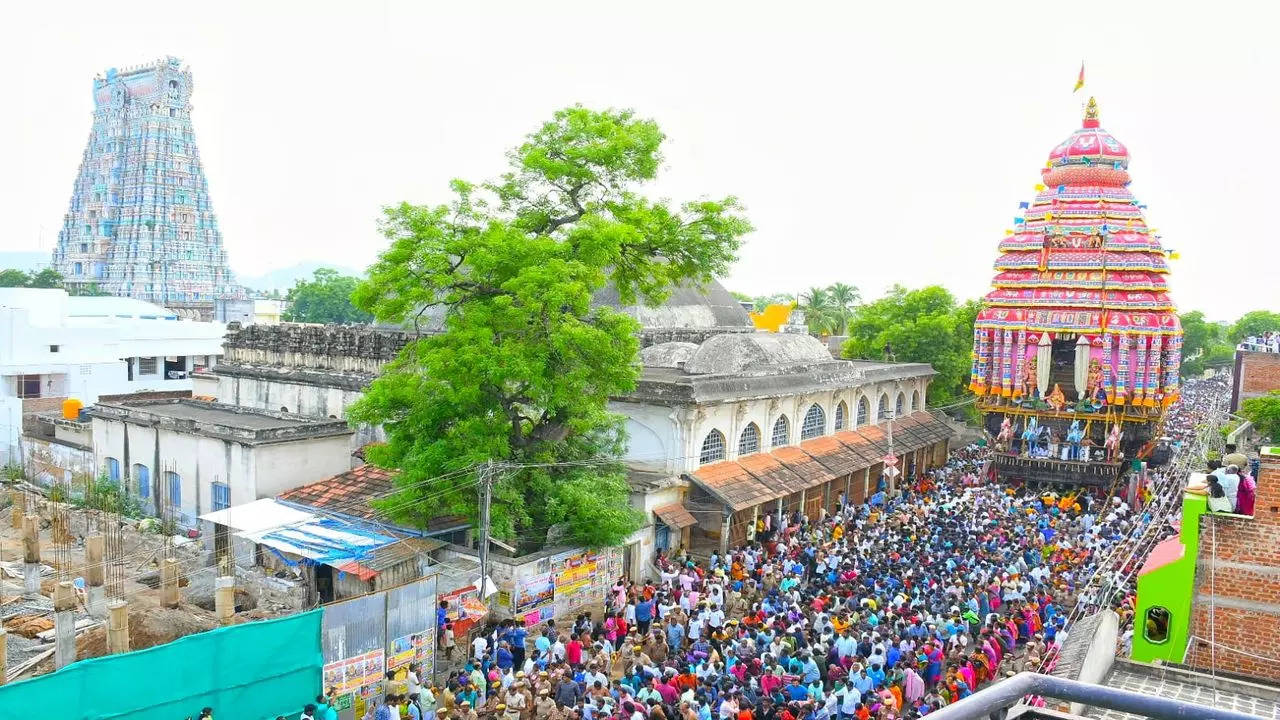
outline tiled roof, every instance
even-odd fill
[[[816,460],[801,447],[790,446],[775,448],[772,453],[774,457],[778,459],[792,472],[804,480],[806,488],[816,487],[832,480],[839,476],[831,471],[824,465]]]
[[[673,529],[679,530],[696,524],[696,520],[680,502],[654,508],[653,512],[664,524]]]
[[[370,464],[364,464],[348,471],[317,482],[287,491],[277,496],[279,500],[363,520],[382,521],[387,519],[371,506],[370,501],[389,497],[394,489],[393,480],[397,472]],[[456,529],[468,524],[467,518],[453,515],[440,515],[431,518],[424,529],[428,534]]]
[[[735,511],[754,506],[785,494],[764,485],[736,461],[725,461],[701,467],[692,475],[692,480]]]
[[[853,431],[841,431],[832,436],[836,439],[850,451],[858,456],[861,460],[858,469],[870,467],[881,460],[883,453],[878,453],[875,446],[865,437]]]
[[[856,429],[854,432],[864,438],[870,446],[875,455],[877,462],[888,453],[888,448],[887,435],[884,428],[877,425],[868,425]]]
[[[863,461],[861,454],[843,444],[835,436],[827,435],[803,441],[799,447],[828,469],[837,477],[843,476],[862,469],[867,466]]]
[[[804,479],[790,470],[778,457],[771,452],[753,454],[739,459],[739,463],[758,480],[767,487],[772,489],[776,488],[779,492],[773,497],[779,497],[802,491],[808,486]]]
[[[690,479],[733,510],[737,511],[810,488],[881,463],[888,450],[887,434],[882,426],[869,425],[853,430],[847,430],[807,440],[796,446],[786,446],[701,467],[689,475]],[[947,425],[925,410],[897,419],[894,426],[894,453],[910,452],[948,438],[952,432]]]
[[[320,481],[284,492],[277,497],[281,500],[340,513],[348,516],[370,520],[378,519],[378,515],[370,505],[368,500],[387,496],[392,490],[392,480],[396,472],[369,464],[365,464],[348,471]]]

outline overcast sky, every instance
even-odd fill
[[[749,293],[793,292],[839,279],[875,297],[889,285],[942,283],[966,298],[986,292],[999,239],[1036,182],[1049,150],[1079,126],[1080,106],[1090,93],[1100,101],[1102,125],[1130,148],[1133,189],[1168,247],[1179,251],[1170,282],[1178,305],[1224,320],[1256,307],[1280,310],[1275,217],[1280,123],[1280,48],[1266,3],[1102,3],[708,2],[431,1],[143,3],[93,2],[7,5],[0,33],[8,102],[0,116],[0,250],[49,250],[55,241],[92,120],[91,78],[104,70],[179,55],[194,71],[193,121],[232,268],[250,275],[308,259],[364,268],[386,244],[375,228],[381,205],[443,202],[449,177],[484,179],[503,169],[503,152],[557,108],[571,104],[629,107],[658,120],[668,137],[664,172],[652,192],[675,199],[736,194],[756,227],[725,285]],[[1071,93],[1082,57],[1087,63],[1087,89]]]

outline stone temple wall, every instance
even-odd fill
[[[220,362],[227,364],[299,368],[375,374],[400,351],[414,336],[408,332],[362,326],[348,326],[284,323],[273,325],[252,325],[228,334],[224,342],[224,354]]]

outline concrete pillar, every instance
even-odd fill
[[[40,595],[40,576],[41,562],[37,518],[32,516],[25,516],[23,522],[24,570],[24,592],[28,595]]]
[[[75,622],[75,610],[76,604],[74,588],[70,581],[62,581],[54,588],[55,638],[55,668],[59,669],[76,661]]]
[[[86,567],[85,571],[86,587],[86,602],[88,611],[93,617],[101,619],[106,617],[106,609],[104,585],[105,573],[104,557],[105,541],[103,535],[93,535],[86,538]]]
[[[732,511],[730,507],[725,507],[723,513],[719,552],[722,562],[726,558],[729,547],[729,537],[731,529],[731,523]]]
[[[23,528],[23,521],[25,513],[25,507],[26,501],[25,494],[19,490],[11,490],[11,518],[12,528],[20,530]]]
[[[226,625],[230,623],[235,611],[235,578],[230,576],[220,576],[215,579],[215,613],[221,624]]]
[[[178,561],[174,558],[170,557],[164,559],[161,563],[160,569],[161,587],[160,585],[161,595],[160,602],[164,607],[176,608],[180,601],[178,577]]]
[[[122,600],[116,599],[108,602],[107,647],[109,653],[116,654],[128,652],[130,648],[129,631],[128,604]]]
[[[0,625],[0,686],[6,682],[7,672],[7,631]]]

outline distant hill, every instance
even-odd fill
[[[331,268],[344,275],[362,277],[363,271],[330,263],[306,261],[291,266],[270,271],[260,275],[248,275],[236,273],[237,282],[251,289],[267,292],[274,290],[279,290],[283,293],[294,286],[298,279],[311,279],[315,270],[322,268]]]
[[[25,271],[40,270],[50,265],[52,253],[47,251],[0,251],[0,269],[17,269]]]

